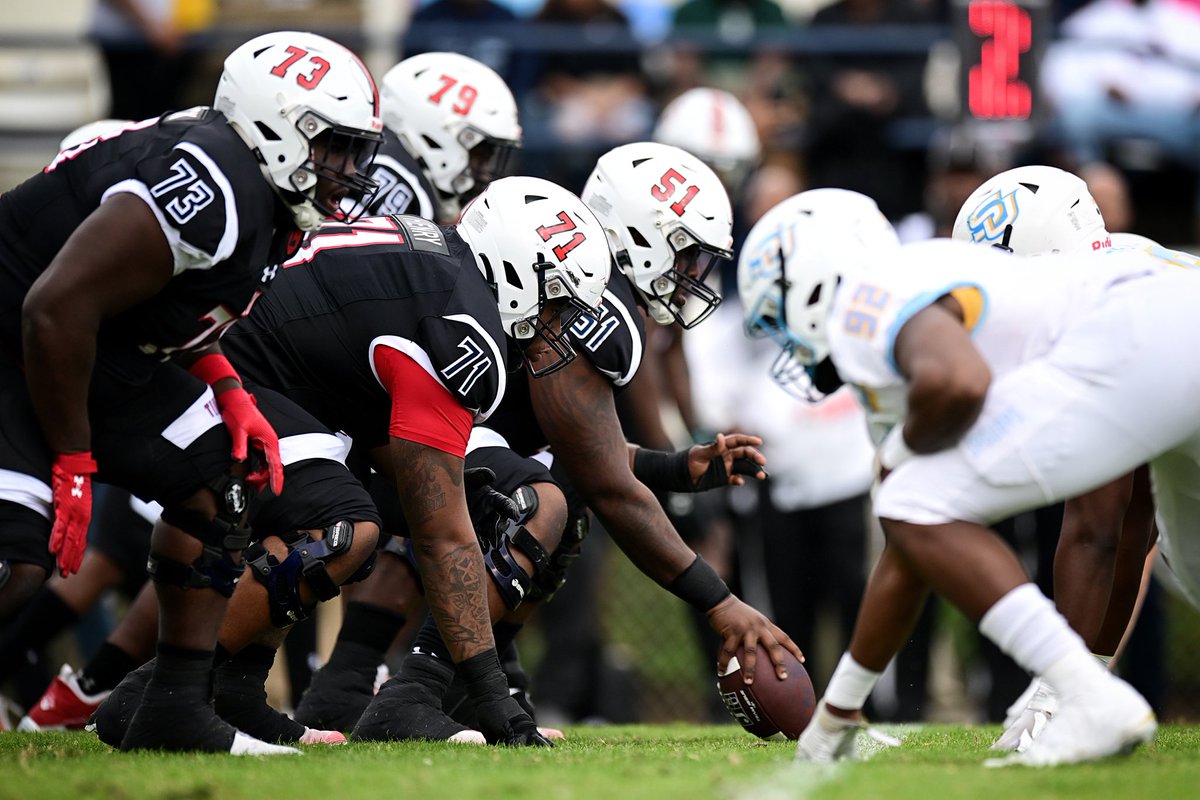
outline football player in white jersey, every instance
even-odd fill
[[[1018,260],[991,249],[942,240],[897,247],[879,232],[878,211],[847,213],[846,204],[825,202],[821,192],[806,192],[780,205],[752,230],[739,265],[748,329],[773,336],[784,346],[784,360],[814,376],[819,386],[848,382],[868,400],[890,396],[898,420],[877,451],[884,476],[874,499],[888,542],[866,590],[854,637],[798,746],[798,758],[822,762],[853,756],[863,705],[887,663],[904,643],[927,591],[936,590],[979,624],[980,631],[1026,670],[1043,678],[1061,695],[1058,711],[1027,750],[989,764],[1043,766],[1097,759],[1129,750],[1154,736],[1157,725],[1151,708],[1137,692],[1107,671],[1026,575],[1015,556],[987,526],[998,519],[1100,486],[1150,461],[1167,525],[1194,515],[1185,490],[1200,478],[1200,424],[1188,399],[1200,381],[1200,364],[1187,356],[1200,340],[1186,320],[1200,297],[1198,282],[1139,253]]]
[[[1148,466],[1144,466],[1080,497],[1068,500],[1055,560],[1054,583],[1056,605],[1102,663],[1110,663],[1130,622],[1141,583],[1148,549],[1153,545],[1154,506]],[[1127,233],[1109,234],[1097,204],[1082,178],[1052,166],[1034,165],[1003,171],[985,182],[963,203],[954,226],[953,239],[1002,245],[1017,256],[1038,256],[1056,252],[1095,253],[1102,255],[1121,249],[1143,251],[1165,263],[1194,269],[1200,262],[1195,256],[1166,249],[1145,237]],[[1057,696],[1037,677],[1010,708],[1003,733],[992,747],[1003,750],[1022,749],[1038,734],[1057,707]]]

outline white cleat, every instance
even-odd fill
[[[486,745],[487,743],[485,736],[477,730],[468,729],[459,732],[449,737],[447,741],[458,744],[479,745]]]
[[[246,756],[300,755],[301,751],[292,747],[276,745],[267,743],[250,736],[240,731],[237,731],[230,750],[231,755]]]
[[[1058,709],[1024,751],[1002,758],[986,760],[983,765],[990,767],[1017,765],[1042,767],[1090,761],[1132,752],[1138,745],[1153,740],[1157,727],[1156,718],[1151,708],[1136,690],[1115,676],[1105,674],[1102,679],[1060,699]]]
[[[815,714],[799,737],[796,753],[796,760],[817,763],[830,763],[841,760],[856,760],[859,758],[856,739],[859,732],[866,728],[864,721],[835,716],[827,710],[824,699],[818,705]]]
[[[1027,748],[1029,742],[1037,738],[1058,707],[1059,702],[1057,693],[1041,679],[1036,678],[1017,701],[1024,703],[1018,707],[1016,702],[1009,708],[1005,723],[1005,730],[991,746],[991,750],[1014,751],[1023,752],[1023,742]]]
[[[347,743],[347,739],[345,735],[339,731],[320,730],[306,727],[305,732],[299,739],[299,744],[310,745],[342,745]]]

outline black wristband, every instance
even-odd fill
[[[508,696],[508,688],[507,679],[502,669],[496,649],[492,648],[460,662],[455,666],[472,700],[492,700]]]
[[[688,467],[688,450],[673,452],[656,451],[645,448],[639,448],[634,452],[633,467],[634,476],[652,490],[678,492],[695,492]]]
[[[667,587],[668,591],[685,601],[701,612],[706,612],[731,595],[731,591],[721,578],[698,554],[692,564],[673,580]]]

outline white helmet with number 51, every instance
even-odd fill
[[[662,111],[652,137],[655,141],[679,147],[691,153],[713,168],[729,191],[736,194],[749,172],[759,163],[761,146],[756,125],[748,109],[731,93],[716,88],[698,87],[684,92],[668,104]]]
[[[322,204],[315,195],[319,177],[345,187],[351,197],[369,197],[376,187],[366,173],[382,136],[379,97],[373,78],[356,54],[327,38],[307,32],[286,31],[263,34],[238,47],[226,58],[213,103],[259,157],[262,171],[291,210],[299,229],[314,230],[326,218],[338,215],[337,202]]]
[[[540,335],[553,353],[535,364],[526,361],[528,369],[537,378],[569,364],[575,355],[565,331],[579,313],[597,314],[610,273],[611,257],[602,227],[578,197],[550,181],[529,177],[508,177],[493,182],[464,209],[456,230],[471,248],[479,268],[495,293],[503,328],[510,338],[525,341]]]
[[[770,337],[783,348],[772,369],[772,376],[785,388],[810,400],[820,399],[837,385],[825,377],[830,349],[825,320],[843,273],[863,267],[872,259],[899,245],[897,234],[871,198],[854,191],[826,188],[804,191],[772,207],[752,228],[740,253],[738,271],[739,292],[743,301],[745,329],[751,337]]]
[[[381,80],[384,124],[397,135],[410,154],[419,161],[438,193],[439,217],[450,219],[456,218],[464,201],[477,194],[491,181],[504,175],[513,152],[520,147],[522,136],[516,103],[506,83],[495,71],[479,61],[457,53],[431,52],[408,57],[390,69]]]
[[[581,195],[603,225],[618,268],[633,283],[655,321],[665,326],[675,322],[688,329],[705,319],[721,301],[720,293],[704,281],[721,261],[732,259],[732,212],[728,194],[716,174],[698,158],[680,148],[653,142],[642,142],[617,147],[600,157]]]

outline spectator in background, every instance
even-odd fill
[[[640,67],[639,55],[626,14],[603,0],[549,0],[533,18],[536,23],[558,26],[583,40],[584,46],[577,51],[559,50],[532,54],[522,60],[522,67],[536,81],[520,114],[532,139],[539,128],[561,145],[554,155],[555,180],[566,186],[582,186],[598,156],[610,147],[644,138],[652,125],[654,112]],[[523,74],[517,82],[527,81]]]
[[[186,36],[204,29],[211,23],[215,8],[215,0],[96,0],[90,33],[100,49],[109,73],[112,99],[109,116],[126,119],[141,120],[191,105],[185,98],[185,93],[197,63],[197,54],[188,49]]]
[[[922,87],[924,63],[910,55],[838,54],[814,59],[810,73],[811,107],[807,163],[811,187],[836,187],[858,191],[874,198],[888,219],[896,219],[921,207],[922,155],[898,150],[890,138],[889,125],[905,117],[928,114]],[[854,26],[866,29],[880,25],[918,24],[928,21],[924,10],[901,0],[842,0],[815,13],[812,26]]]
[[[520,59],[514,56],[512,44],[503,36],[503,31],[517,21],[517,15],[505,6],[490,0],[436,0],[414,11],[404,40],[403,53],[405,57],[427,52],[456,52],[478,60],[502,75],[519,100],[529,86],[519,85],[513,82],[521,70]]]
[[[1103,159],[1115,139],[1153,140],[1165,154],[1193,168],[1200,167],[1200,60],[1195,51],[1195,43],[1200,37],[1200,9],[1196,4],[1171,0],[1093,0],[1065,19],[1060,28],[1062,39],[1048,48],[1042,68],[1042,83],[1066,143],[1079,166]]]

